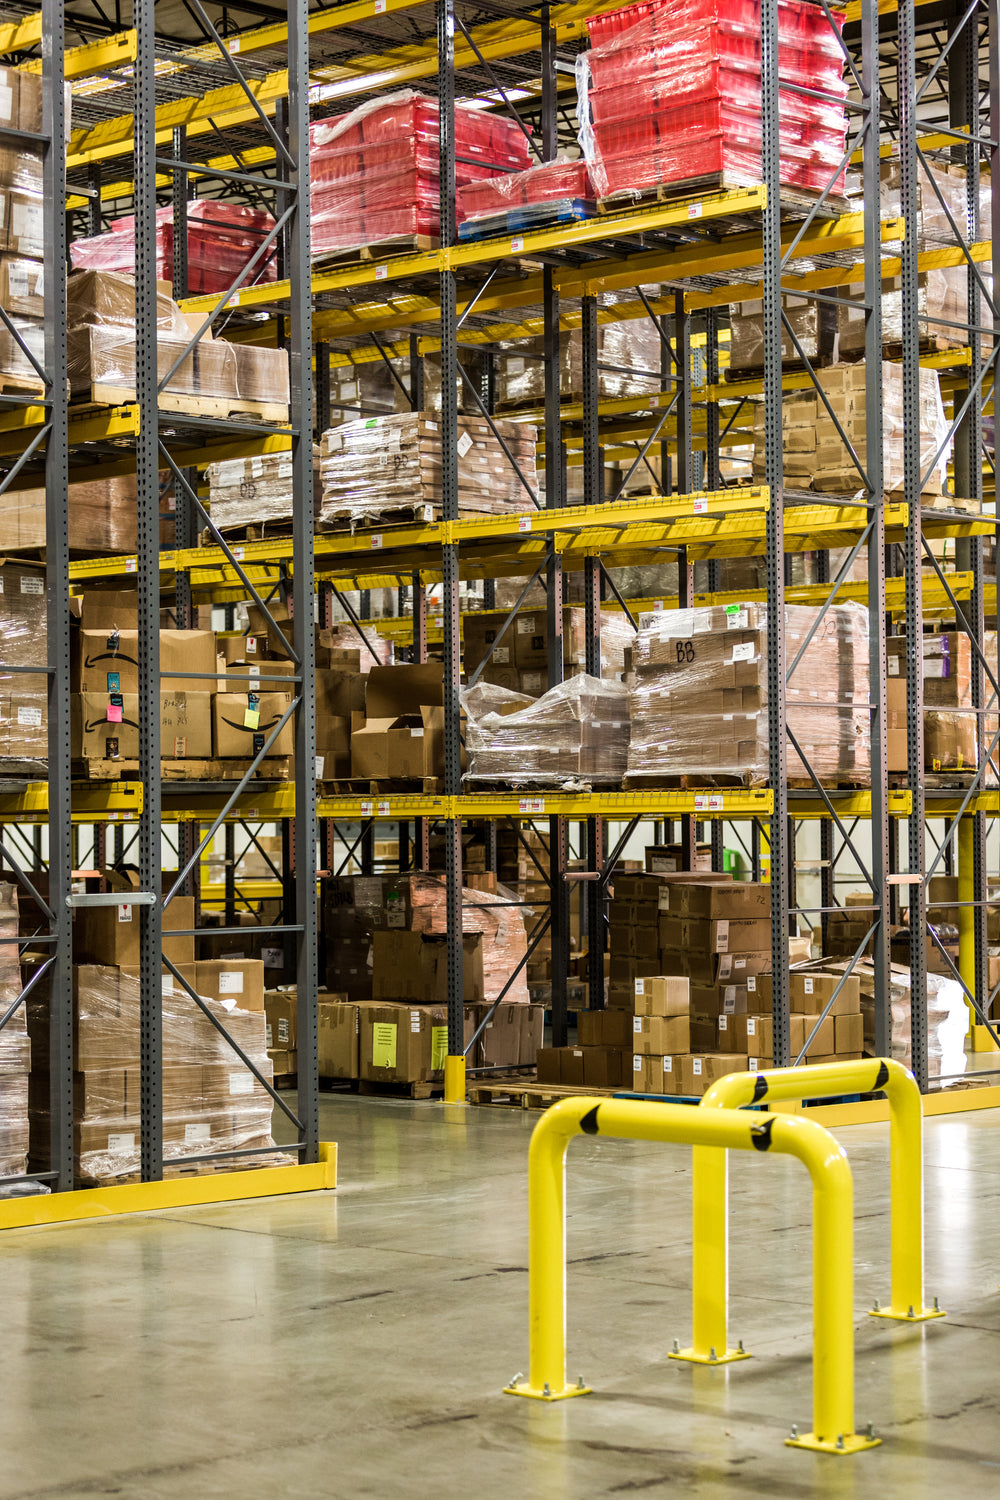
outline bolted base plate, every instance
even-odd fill
[[[838,1455],[848,1455],[881,1445],[881,1439],[853,1433],[842,1435],[839,1440],[818,1438],[814,1433],[807,1433],[799,1436],[786,1438],[784,1445]]]
[[[911,1323],[917,1323],[945,1317],[946,1311],[933,1308],[916,1311],[898,1312],[885,1308],[871,1309],[868,1316]]]
[[[751,1354],[743,1349],[727,1350],[722,1354],[706,1355],[692,1348],[670,1352],[668,1357],[676,1360],[712,1366],[725,1364],[751,1358]]]
[[[580,1384],[574,1385],[567,1385],[558,1390],[547,1388],[540,1389],[532,1387],[527,1381],[518,1381],[503,1388],[503,1393],[535,1399],[543,1401],[552,1402],[592,1393],[592,1388]]]

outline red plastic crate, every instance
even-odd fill
[[[683,71],[674,69],[611,87],[592,89],[589,94],[590,113],[595,126],[618,120],[629,120],[640,114],[652,113],[684,103],[690,103],[715,95],[741,107],[761,109],[761,74],[728,65],[725,61],[710,59],[686,65]],[[843,134],[847,124],[845,110],[836,104],[814,99],[787,89],[781,93],[780,110],[782,117],[803,120]]]
[[[653,14],[666,12],[675,26],[683,26],[699,15],[738,20],[760,30],[760,0],[640,0],[640,2],[603,15],[588,18],[586,22],[592,48],[604,46],[630,30]],[[779,41],[795,32],[804,37],[818,35],[830,29],[821,7],[798,0],[779,0]],[[842,29],[845,17],[844,11],[831,10],[834,20]]]
[[[760,113],[734,106],[722,99],[714,98],[694,104],[647,115],[638,113],[634,120],[616,122],[595,129],[595,143],[602,159],[626,155],[630,152],[642,154],[661,146],[671,146],[705,135],[722,134],[731,145],[761,153],[762,125]],[[835,167],[843,153],[843,141],[794,120],[781,119],[779,123],[779,147],[781,151],[802,149]]]
[[[210,200],[194,200],[188,206],[188,287],[190,294],[220,292],[231,286],[262,242],[273,222],[268,213]],[[100,269],[135,274],[134,215],[114,221],[110,233],[73,242],[71,251],[74,268]],[[157,210],[156,250],[158,278],[173,283],[173,210],[168,207]],[[272,245],[250,273],[246,283],[275,280],[275,249]]]
[[[438,101],[415,93],[403,92],[337,117],[317,122],[310,126],[310,150],[313,161],[327,151],[357,150],[371,146],[417,139],[436,146],[438,139]],[[530,147],[523,133],[514,121],[504,117],[459,105],[456,109],[455,122],[456,151],[460,155],[475,155],[508,171],[530,166]]]
[[[592,87],[598,89],[630,84],[643,78],[685,73],[710,59],[724,59],[732,66],[760,73],[760,41],[757,35],[728,23],[701,23],[680,29],[661,23],[656,33],[644,24],[612,45],[584,54]],[[778,47],[779,78],[846,97],[843,54],[831,32],[825,44],[787,42]]]
[[[458,222],[499,214],[512,207],[527,207],[571,199],[592,199],[595,193],[585,161],[554,162],[537,165],[523,172],[464,186],[458,193]]]

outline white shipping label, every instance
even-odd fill
[[[265,1027],[265,1042],[267,1050],[271,1050],[274,1046],[273,1037],[273,1030],[270,1022],[266,1022]]]
[[[672,1073],[672,1056],[667,1055],[663,1057],[664,1073]]]
[[[287,1045],[290,1038],[290,1028],[288,1018],[283,1017],[278,1019],[278,1036],[279,1044]]]
[[[718,1028],[720,1032],[728,1031],[728,1018],[727,1014],[721,1014],[718,1019]]]
[[[726,619],[727,629],[746,629],[748,625],[748,612],[738,606],[727,606],[726,613]]]
[[[136,1135],[132,1133],[110,1133],[108,1137],[108,1152],[129,1154],[134,1152],[136,1148]]]
[[[747,1036],[756,1036],[756,1017],[747,1017]]]
[[[736,986],[725,986],[724,991],[724,1010],[727,1015],[735,1013],[736,995]]]
[[[752,975],[747,975],[747,987],[749,993],[756,993],[756,976]]]
[[[900,676],[900,658],[893,656],[889,656],[887,663],[887,676]]]
[[[6,123],[11,123],[13,119],[13,88],[6,86],[0,87],[0,120]]]
[[[510,665],[510,648],[505,646],[495,646],[493,652],[493,660],[496,665]]]
[[[529,616],[519,616],[517,620],[517,633],[521,635],[531,635],[536,633],[535,620],[534,614]]]
[[[663,888],[658,893],[658,911],[669,911],[670,907],[669,896],[669,888]],[[654,873],[660,873],[654,869]],[[653,862],[655,867],[656,861]]]
[[[249,635],[245,639],[245,653],[248,655],[256,655],[258,649],[256,636]]]
[[[474,439],[465,431],[459,438],[456,445],[459,456],[464,457],[474,445]]]
[[[254,1077],[247,1069],[240,1072],[232,1072],[229,1076],[229,1095],[249,1095],[253,1093]]]
[[[168,997],[173,996],[174,992],[174,981],[172,975],[165,975],[161,977],[161,997]]]
[[[118,906],[118,919],[119,923],[132,922],[132,908],[131,904],[123,904]]]
[[[722,980],[728,979],[732,971],[732,955],[725,955],[720,960],[718,974],[719,979]]]
[[[638,996],[644,996],[644,979],[640,978],[636,978],[634,982],[635,986],[635,994]]]
[[[325,761],[325,756],[317,756],[315,759],[315,780],[322,780],[324,775]]]
[[[418,1011],[411,1011],[411,1033],[419,1034],[421,1027],[421,1013]]]
[[[422,738],[424,735],[424,731],[423,727],[410,729],[410,736],[416,738]]]
[[[233,971],[221,971],[219,977],[219,994],[242,994],[244,990],[244,973],[240,970]]]
[[[734,956],[732,961],[734,970],[738,971],[746,967],[746,959],[738,956]]]
[[[748,1071],[754,1073],[759,1070],[759,1058],[755,1057],[750,1057],[748,1060]]]
[[[804,977],[804,993],[810,995],[814,994],[814,982],[812,977]]]
[[[11,298],[20,298],[29,296],[29,281],[26,262],[12,262],[8,267],[7,273],[8,291]]]
[[[633,1029],[636,1034],[641,1034],[643,1030],[643,1017],[639,1016],[633,1017]]]
[[[633,1068],[634,1072],[638,1073],[642,1071],[643,1061],[643,1054],[633,1054]]]
[[[30,595],[43,595],[45,591],[44,582],[40,577],[22,575],[20,579],[20,593]]]
[[[728,951],[728,930],[729,924],[728,919],[718,919],[716,924],[717,932],[715,951],[719,953],[724,953]]]
[[[19,726],[34,727],[40,727],[42,723],[42,711],[36,707],[18,706],[17,713],[17,722]]]
[[[703,1069],[702,1058],[692,1058],[692,1071],[694,1076],[701,1076]]]
[[[211,1140],[211,1126],[206,1122],[198,1122],[194,1123],[186,1123],[184,1136],[185,1144],[208,1144]]]
[[[731,660],[733,663],[741,661],[753,661],[755,656],[755,647],[753,642],[747,642],[734,645]]]

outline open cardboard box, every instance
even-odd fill
[[[352,715],[351,752],[351,775],[357,777],[412,779],[438,777],[444,774],[443,666],[439,663],[390,667],[373,667],[367,676],[364,716],[356,711]]]

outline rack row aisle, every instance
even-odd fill
[[[907,1059],[924,1091],[967,1081],[942,1066],[941,1022],[969,1017],[973,1049],[995,1048],[998,775],[993,388],[998,328],[991,278],[993,140],[1000,139],[997,20],[987,7],[958,8],[946,25],[927,6],[671,0],[625,12],[587,0],[520,13],[470,0],[366,0],[239,31],[195,1],[180,33],[163,38],[153,5],[122,35],[93,34],[62,56],[63,6],[47,0],[42,130],[4,127],[17,153],[41,152],[43,309],[5,279],[0,318],[15,355],[0,372],[0,500],[17,566],[45,567],[47,656],[44,743],[0,763],[0,853],[20,892],[4,1032],[30,1036],[31,1179],[47,1185],[201,1172],[319,1155],[320,1026],[341,987],[335,953],[360,884],[398,873],[409,930],[425,919],[445,949],[430,1084],[456,1100],[494,1067],[482,1040],[509,998],[544,1004],[556,1049],[637,970],[612,945],[640,843],[675,846],[680,872],[735,867],[766,892],[772,1063],[789,1066],[801,1053],[791,961],[822,957],[864,980],[871,1050]],[[99,968],[117,973],[116,1005],[135,1022],[125,1055],[100,1050],[131,1103],[94,1112],[108,1144],[82,1173],[83,991],[105,1004]],[[506,890],[526,929],[505,981],[478,991],[469,930]],[[216,994],[207,967],[230,943],[247,957],[296,1047],[265,1046],[264,1011]],[[40,70],[40,32],[22,17],[5,38],[24,78]],[[138,928],[136,945],[92,937],[108,913]],[[413,999],[369,973],[360,989],[391,1004]],[[5,675],[43,667],[0,642]],[[217,1104],[227,1070],[250,1102]],[[201,1066],[194,1108],[181,1069]]]

